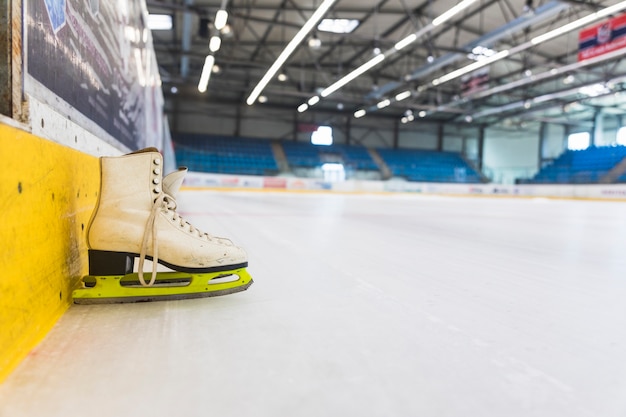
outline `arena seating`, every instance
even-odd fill
[[[278,173],[278,167],[271,148],[271,142],[267,140],[232,137],[225,137],[194,135],[182,135],[173,139],[177,163],[181,166],[187,166],[190,170],[202,172],[210,172],[228,174],[255,175],[274,175]]]
[[[458,153],[421,150],[409,150],[377,149],[379,154],[388,166],[394,176],[403,177],[410,181],[425,182],[477,183],[481,182],[480,176]]]
[[[173,140],[178,165],[187,166],[192,171],[248,175],[275,175],[279,173],[279,165],[273,152],[271,140],[247,138],[210,136],[187,134],[176,136]],[[402,177],[410,181],[433,182],[480,183],[482,178],[458,153],[421,150],[407,150],[376,149],[378,153],[390,169],[393,176]],[[277,143],[282,148],[289,167],[293,169],[312,169],[317,168],[328,162],[342,163],[348,173],[359,171],[380,171],[367,148],[357,145],[334,144],[329,146],[319,146],[301,142],[283,141]]]
[[[606,146],[604,147],[590,147],[584,150],[567,150],[552,162],[543,168],[530,180],[522,181],[526,183],[588,184],[596,183],[600,180],[617,164],[626,157],[626,146]],[[623,175],[617,179],[619,183],[621,181],[626,182],[626,176]]]
[[[356,145],[352,146],[340,144],[335,144],[328,146],[318,146],[300,142],[287,142],[282,142],[282,146],[289,165],[293,167],[312,168],[320,166],[326,162],[341,162],[347,169],[358,170],[378,170],[378,168],[365,147]]]

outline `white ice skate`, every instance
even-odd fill
[[[162,172],[163,158],[155,148],[149,148],[119,157],[104,157],[100,159],[101,171],[101,188],[98,202],[88,230],[89,261],[89,275],[83,278],[82,287],[73,292],[74,302],[80,304],[149,301],[161,299],[177,299],[205,297],[228,294],[245,290],[253,283],[245,268],[248,264],[246,252],[227,239],[216,237],[200,231],[182,218],[176,211],[176,195],[183,181],[186,167],[163,177]],[[146,282],[143,269],[145,258],[153,261],[150,280]],[[157,272],[158,263],[177,272]],[[133,272],[135,258],[139,258],[138,271]]]

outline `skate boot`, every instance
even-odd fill
[[[101,187],[98,203],[91,220],[88,232],[89,260],[89,275],[83,278],[82,288],[74,290],[74,300],[77,304],[145,301],[204,297],[234,293],[245,290],[253,283],[246,270],[247,256],[244,250],[233,244],[230,240],[210,235],[199,230],[183,219],[176,211],[176,197],[186,172],[186,167],[163,177],[162,170],[163,157],[155,148],[149,148],[123,156],[101,158]],[[152,260],[152,269],[149,282],[144,277],[144,259]],[[157,264],[161,264],[177,272],[157,272]],[[137,257],[140,261],[134,273],[134,262]]]

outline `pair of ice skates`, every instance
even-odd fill
[[[91,220],[87,236],[89,249],[89,275],[83,278],[82,287],[74,291],[73,296],[76,303],[82,304],[148,301],[166,299],[194,298],[228,294],[245,290],[253,283],[246,269],[248,263],[246,252],[227,239],[216,237],[200,231],[182,218],[176,211],[176,197],[186,172],[186,167],[163,177],[163,157],[155,148],[149,148],[119,157],[104,157],[100,159],[101,175],[102,180],[98,203]],[[153,264],[148,280],[144,275],[144,262],[148,258]],[[157,264],[162,264],[176,272],[157,272]],[[134,272],[134,260],[139,257],[137,272]]]

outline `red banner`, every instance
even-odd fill
[[[626,47],[626,13],[594,26],[583,30],[579,34],[579,46],[578,61],[581,61],[598,56]]]

